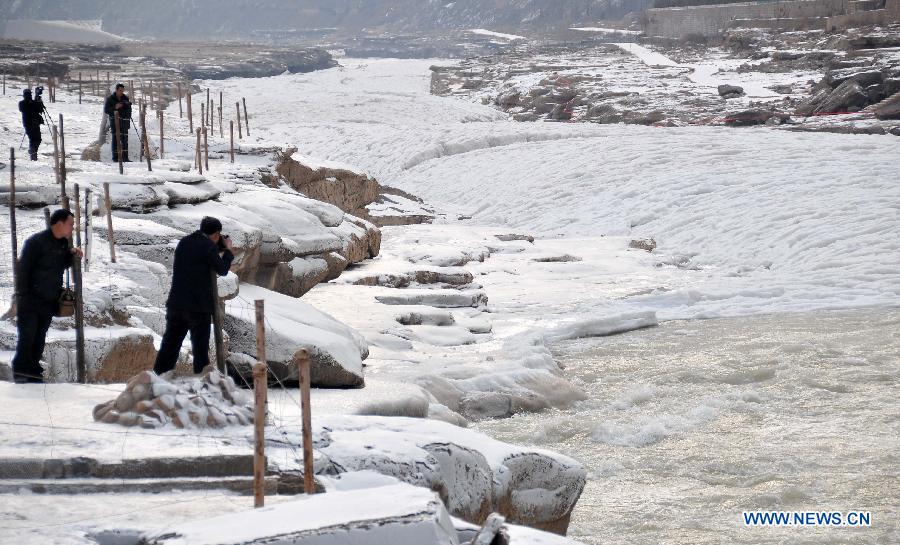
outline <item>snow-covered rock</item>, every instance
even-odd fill
[[[513,522],[564,534],[573,508],[585,484],[586,471],[579,463],[567,457],[544,451],[511,446],[448,423],[406,418],[386,418],[332,417],[322,428],[316,438],[317,451],[328,457],[335,473],[370,470],[437,491],[452,514],[476,523],[482,523],[491,511],[499,512]]]
[[[180,428],[219,428],[231,425],[248,425],[254,422],[253,401],[252,394],[237,387],[233,379],[208,366],[200,378],[177,381],[168,380],[166,375],[158,376],[151,371],[144,371],[131,378],[126,384],[125,390],[114,399],[98,405],[93,410],[94,421],[127,426],[139,426],[143,428],[159,428],[170,424]]]
[[[298,380],[298,370],[296,360],[297,352],[302,349],[308,351],[311,362],[311,379],[313,385],[327,387],[363,387],[362,357],[368,354],[367,343],[360,335],[347,326],[307,304],[294,298],[272,292],[256,286],[246,284],[241,286],[241,293],[238,298],[227,302],[224,329],[229,335],[231,352],[257,358],[254,300],[265,300],[266,332],[266,357],[271,373],[281,380]],[[239,373],[250,376],[251,368],[247,365],[239,364],[235,366]]]

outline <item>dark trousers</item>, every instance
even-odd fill
[[[42,140],[41,132],[39,125],[25,127],[25,131],[29,141],[29,155],[32,160],[37,160],[37,152]]]
[[[194,373],[200,373],[209,363],[209,346],[211,319],[211,314],[168,309],[166,315],[166,327],[155,363],[154,370],[158,375],[171,370],[175,367],[182,344],[186,335],[190,331],[193,356]]]
[[[18,335],[16,352],[12,362],[14,377],[17,381],[31,381],[38,382],[42,381],[43,370],[40,364],[45,345],[46,335],[51,324],[53,316],[53,309],[38,309],[20,308],[17,312],[17,321]]]
[[[131,119],[120,119],[119,137],[122,142],[122,155],[123,161],[128,159],[129,136],[128,132],[130,128]],[[110,116],[110,126],[112,134],[111,138],[112,152],[112,159],[114,162],[118,162],[118,145],[116,136],[115,123],[114,118]]]

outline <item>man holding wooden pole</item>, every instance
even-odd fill
[[[172,284],[166,304],[166,326],[154,367],[156,373],[161,374],[174,369],[184,337],[190,332],[194,360],[193,365],[194,373],[199,374],[209,363],[209,348],[210,328],[218,297],[210,278],[211,270],[220,276],[226,276],[234,259],[230,237],[221,234],[222,224],[218,219],[204,216],[199,230],[181,239],[175,250]]]
[[[18,334],[16,352],[12,364],[15,381],[19,383],[43,383],[43,370],[40,363],[44,348],[46,335],[54,315],[58,314],[60,308],[63,283],[63,274],[74,262],[73,256],[83,257],[81,250],[70,246],[69,241],[74,229],[74,214],[66,209],[59,209],[50,216],[48,229],[31,236],[24,244],[17,269],[16,296]]]

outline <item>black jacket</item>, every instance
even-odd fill
[[[18,266],[17,289],[17,299],[20,307],[25,308],[51,310],[55,311],[62,286],[64,271],[74,263],[68,240],[55,238],[49,228],[28,238],[24,244]]]
[[[168,309],[212,314],[214,310],[214,295],[211,271],[215,271],[220,276],[225,276],[228,272],[235,256],[228,250],[224,250],[224,255],[220,257],[218,247],[203,232],[197,231],[181,239],[176,248],[173,267],[173,275],[171,289],[166,305]]]
[[[19,109],[22,114],[22,122],[24,127],[34,127],[44,123],[43,122],[42,113],[44,109],[44,105],[42,101],[36,101],[27,97],[19,102]]]
[[[104,106],[104,112],[110,117],[112,122],[114,119],[116,110],[115,105],[120,102],[124,104],[118,111],[121,119],[130,119],[132,114],[132,107],[128,95],[123,94],[121,101],[114,92],[107,97]]]

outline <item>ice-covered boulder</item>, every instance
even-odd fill
[[[335,417],[326,418],[316,436],[317,451],[329,458],[334,473],[369,470],[438,492],[451,514],[480,525],[492,511],[498,512],[512,522],[563,534],[568,526],[570,516],[585,484],[586,472],[583,466],[570,458],[550,452],[509,445],[492,439],[478,432],[458,427],[448,423],[421,419],[369,417]]]
[[[309,353],[311,361],[311,378],[313,386],[328,387],[362,387],[364,383],[362,368],[362,359],[367,353],[367,344],[360,334],[326,314],[297,299],[244,283],[239,298],[227,302],[224,328],[230,339],[230,352],[257,358],[254,300],[265,299],[266,333],[266,357],[271,373],[281,380],[297,381],[298,373],[296,358],[299,350],[304,349]],[[232,362],[239,373],[249,377],[251,372],[249,360],[244,361],[235,358]]]

